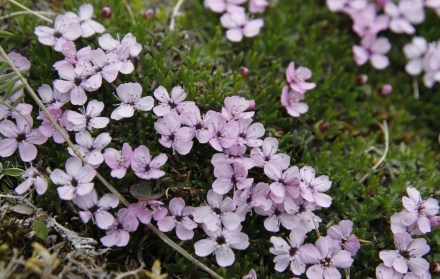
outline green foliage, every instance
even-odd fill
[[[33,228],[36,235],[36,236],[44,241],[47,239],[49,230],[48,229],[45,223],[39,220],[35,220],[33,223]]]
[[[279,138],[281,151],[290,154],[293,164],[299,166],[310,165],[316,168],[318,175],[327,174],[333,183],[329,193],[333,199],[332,207],[316,212],[323,220],[320,230],[324,236],[327,228],[343,219],[354,221],[356,235],[364,240],[350,273],[352,279],[373,277],[375,267],[380,263],[379,252],[393,247],[389,218],[402,209],[401,199],[409,185],[421,190],[424,199],[432,195],[438,199],[440,149],[437,137],[440,130],[440,85],[428,90],[424,88],[419,77],[420,99],[413,97],[413,79],[403,72],[404,58],[400,47],[411,38],[387,33],[394,45],[390,55],[392,66],[385,70],[378,71],[369,66],[358,67],[352,58],[351,47],[359,41],[350,29],[351,21],[342,15],[329,13],[323,1],[280,0],[264,14],[265,26],[260,36],[237,43],[227,42],[217,15],[205,9],[201,1],[185,1],[176,23],[177,32],[169,32],[168,27],[173,1],[154,1],[144,7],[142,1],[131,1],[137,23],[133,25],[121,0],[93,1],[96,16],[113,36],[133,33],[144,48],[134,75],[120,75],[114,86],[104,83],[103,88],[88,95],[106,103],[104,115],[109,115],[118,101],[114,95],[115,87],[124,82],[140,82],[143,86],[143,94],[151,96],[156,87],[163,84],[168,90],[179,84],[188,92],[188,99],[196,102],[203,111],[220,109],[225,96],[239,95],[256,101],[256,121],[265,124],[266,135]],[[110,147],[119,149],[124,141],[136,146],[143,144],[150,148],[152,155],[167,153],[169,159],[164,169],[169,175],[157,181],[147,183],[146,195],[165,192],[164,201],[180,195],[193,207],[203,203],[213,181],[213,168],[210,162],[213,152],[210,147],[195,143],[193,150],[188,156],[181,156],[160,146],[153,124],[156,118],[150,113],[136,113],[134,118],[111,123],[107,130],[114,139]],[[273,256],[269,252],[271,234],[264,230],[262,216],[251,216],[243,225],[251,243],[247,251],[236,252],[236,263],[228,269],[218,267],[213,256],[198,259],[226,278],[239,278],[252,268],[256,269],[260,278],[287,278],[293,274],[273,272]],[[2,46],[8,51],[18,51],[29,58],[32,65],[28,80],[34,89],[57,78],[57,73],[51,66],[63,57],[50,48],[37,43],[33,30],[36,25],[47,24],[38,19],[31,21],[26,17],[14,17],[8,30],[21,36],[3,37]],[[142,237],[147,236],[142,254],[149,262],[159,257],[168,273],[185,278],[208,278],[208,276],[168,247],[148,231],[142,230],[132,235],[130,245],[122,251],[128,255],[137,255]],[[310,111],[299,118],[290,118],[280,105],[280,92],[285,83],[285,69],[292,59],[298,64],[310,67],[313,72],[312,81],[317,83],[317,88],[307,93],[305,100],[309,105]],[[40,148],[37,160],[40,168],[64,168],[64,162],[69,156],[63,147],[49,142]],[[130,197],[130,186],[139,191],[140,180],[130,171],[123,180],[110,179],[108,167],[101,166],[100,170],[124,196]],[[68,215],[56,194],[56,187],[51,185],[46,196],[39,198],[39,205],[58,214]],[[440,38],[439,20],[434,14],[428,14],[428,18],[419,31],[431,41]],[[431,262],[440,262],[440,235],[438,229],[425,237],[432,248],[427,259]],[[387,120],[390,138],[390,147],[383,163],[376,170],[371,169],[383,154],[384,147],[383,134],[378,124]],[[44,240],[47,236],[47,228],[43,222],[37,220],[33,225],[37,236]],[[182,243],[183,247],[192,254],[195,241],[206,237],[200,228],[193,240]],[[391,95],[386,97],[379,95],[378,90],[383,83],[391,83],[395,89]],[[90,236],[100,237],[103,233],[88,226],[72,222],[78,232],[86,226]],[[111,19],[102,19],[99,11],[104,5],[112,7]],[[369,79],[366,85],[358,86],[355,81],[357,74],[367,74]],[[65,1],[65,9],[77,9],[83,1]],[[155,17],[143,19],[143,8],[155,8]],[[110,254],[109,266],[122,268],[116,255]],[[97,46],[97,38],[79,39],[79,45],[91,44]],[[267,181],[261,171],[252,171],[256,181]],[[249,77],[242,77],[239,70],[243,67],[249,68]],[[287,237],[288,232],[284,230],[274,235]],[[311,233],[307,241],[314,242],[317,236]],[[97,182],[97,188],[104,194],[104,188]],[[13,167],[24,167],[14,162]],[[170,236],[177,240],[171,231]],[[77,109],[72,106],[65,109]]]

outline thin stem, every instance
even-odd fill
[[[125,6],[128,12],[130,17],[133,24],[136,24],[136,21],[132,10],[130,6],[130,5],[127,0],[123,0]]]
[[[178,0],[177,4],[176,5],[173,10],[171,18],[170,26],[169,27],[170,31],[174,31],[175,27],[175,19],[178,13],[180,8],[182,5],[184,1],[185,0]]]
[[[385,147],[382,155],[378,162],[373,166],[371,171],[366,174],[361,178],[360,183],[363,183],[373,171],[377,169],[382,163],[386,158],[389,148],[389,132],[386,120],[384,120],[382,124],[378,124],[381,129],[383,133],[384,137]]]
[[[48,111],[44,105],[23,76],[18,70],[9,58],[3,48],[0,45],[0,53],[4,57],[6,61],[21,80],[25,84],[25,88],[49,120],[51,121],[55,128],[62,136],[66,142],[72,149],[77,156],[85,163],[88,163],[82,156],[79,151],[70,139],[66,131],[60,127],[58,123]],[[222,277],[205,265],[196,259],[187,252],[162,232],[157,229],[153,224],[147,224],[146,226],[152,231],[168,245],[190,261],[209,274],[214,278],[220,279]],[[118,190],[113,187],[103,176],[96,172],[96,176],[104,185],[111,192],[127,207],[130,203],[120,194]]]
[[[7,0],[11,3],[36,16],[50,23],[53,23],[53,20],[50,19],[43,15],[28,8],[20,3],[19,3],[14,0]]]
[[[19,12],[14,12],[0,17],[0,20],[3,20],[17,16],[30,14],[34,14],[32,12],[28,11],[17,11]],[[56,15],[56,13],[52,12],[41,11],[37,11],[35,12],[41,15],[45,15],[44,14],[49,16],[54,15]]]
[[[415,99],[419,99],[420,95],[419,94],[419,90],[417,77],[413,77],[413,87],[414,95]]]

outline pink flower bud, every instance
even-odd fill
[[[249,73],[249,69],[246,67],[242,67],[240,70],[240,74],[241,74],[243,78],[246,78],[247,77]]]
[[[105,19],[109,19],[111,17],[112,13],[112,9],[110,7],[106,6],[107,7],[103,7],[102,11],[101,14],[102,12],[102,17]]]
[[[143,14],[145,20],[146,19],[152,17],[155,15],[155,11],[152,9],[146,9]]]
[[[356,84],[359,85],[363,85],[367,83],[368,81],[368,76],[364,74],[361,74],[357,76],[356,79]]]
[[[389,2],[391,1],[389,0],[376,0],[376,5],[379,7],[383,7]]]
[[[244,111],[247,112],[255,110],[256,104],[254,100],[249,100],[249,105],[247,109]]]
[[[430,226],[431,224],[431,229],[436,228],[434,227],[439,227],[440,225],[440,216],[431,216],[430,218],[429,216]]]
[[[391,84],[385,84],[381,86],[379,91],[382,96],[387,96],[391,94],[393,90],[393,88]]]

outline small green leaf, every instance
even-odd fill
[[[0,30],[0,37],[9,37],[14,36],[14,34],[6,31]]]
[[[37,236],[38,237],[44,241],[45,241],[48,235],[48,229],[45,223],[39,220],[35,220],[37,221],[34,221],[33,226],[35,233]]]
[[[3,170],[3,174],[4,174],[8,176],[17,177],[21,175],[24,171],[22,169],[16,168],[8,168]]]

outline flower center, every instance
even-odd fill
[[[77,78],[74,79],[74,83],[77,87],[78,86],[81,84],[82,80],[83,79],[81,79],[77,77]]]
[[[63,35],[59,32],[57,30],[54,34],[54,37],[57,38],[61,38],[62,36]]]
[[[214,208],[213,210],[215,214],[220,215],[222,214],[222,212],[220,208]]]
[[[175,216],[175,220],[178,222],[180,222],[183,218],[183,216]]]
[[[296,252],[297,254],[298,249],[293,247],[289,250],[289,254],[291,257],[295,256]]]
[[[16,141],[20,143],[21,142],[25,140],[26,139],[26,135],[24,134],[18,134],[16,138]]]
[[[402,251],[400,252],[403,257],[408,260],[411,258],[410,255],[409,251]]]
[[[326,259],[325,257],[322,261],[321,259],[321,265],[323,265],[325,267],[330,267],[331,265],[331,258],[326,257]]]
[[[78,182],[76,178],[72,178],[71,183],[71,184],[73,187],[77,187],[78,186]]]
[[[222,245],[226,243],[226,241],[224,237],[225,236],[220,236],[218,237],[217,237],[216,241],[218,245]]]

